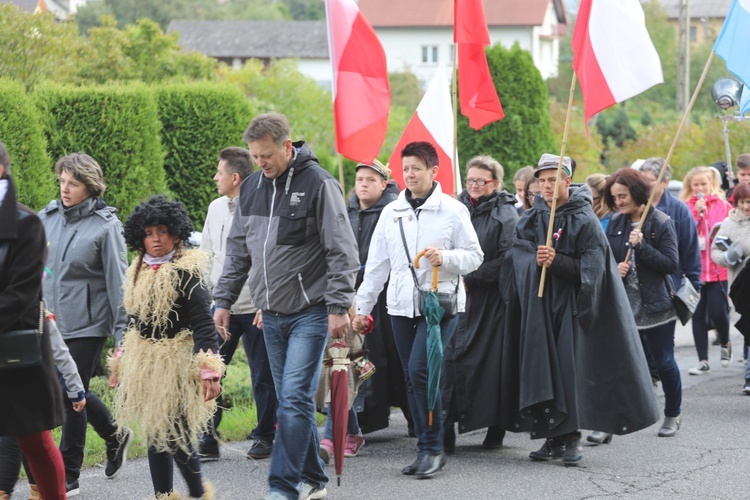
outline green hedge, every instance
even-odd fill
[[[209,203],[218,196],[213,178],[216,172],[217,156],[221,149],[231,146],[244,146],[241,137],[247,125],[256,112],[240,90],[233,86],[203,83],[166,85],[155,88],[162,126],[161,137],[166,153],[164,165],[169,188],[176,198],[184,203],[197,229],[202,228]]]
[[[458,150],[463,163],[475,155],[490,154],[505,167],[505,185],[511,185],[510,180],[517,170],[526,165],[535,165],[542,153],[546,152],[559,154],[559,146],[555,144],[550,118],[547,88],[529,52],[522,50],[517,43],[509,50],[498,44],[486,49],[488,64],[506,117],[502,120],[488,125],[478,131],[471,129],[466,118],[460,115],[458,131]]]
[[[95,158],[104,171],[107,189],[103,197],[108,204],[117,208],[121,219],[125,218],[139,202],[153,194],[165,192],[166,187],[163,166],[164,157],[159,134],[161,126],[158,117],[157,104],[151,89],[143,85],[92,87],[77,88],[47,84],[37,88],[33,95],[41,114],[50,157],[55,161],[61,157],[74,152],[84,152]]]
[[[39,118],[39,114],[22,84],[8,79],[0,79],[0,142],[4,143],[11,157],[11,171],[18,193],[18,200],[35,210],[43,208],[57,194],[57,186],[52,172],[51,161],[46,152],[45,141]]]

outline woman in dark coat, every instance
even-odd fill
[[[469,211],[484,254],[484,261],[478,269],[464,277],[467,294],[466,311],[461,314],[456,334],[448,346],[444,355],[444,382],[443,399],[446,410],[445,431],[445,450],[450,453],[455,447],[455,434],[453,422],[458,422],[460,434],[482,428],[489,428],[482,447],[489,449],[501,448],[505,431],[499,427],[500,381],[500,338],[497,331],[503,323],[504,305],[498,286],[500,272],[506,250],[511,246],[513,233],[518,218],[514,196],[502,190],[503,167],[490,156],[477,156],[467,163],[466,190],[459,195],[459,200],[465,204]]]
[[[625,168],[614,173],[607,182],[604,197],[605,201],[612,211],[617,211],[607,227],[606,234],[620,274],[623,280],[636,324],[646,343],[658,371],[665,394],[664,422],[658,432],[659,437],[672,437],[680,429],[682,391],[680,373],[674,357],[674,338],[676,314],[667,284],[669,277],[678,267],[677,237],[671,219],[663,212],[652,207],[645,213],[650,187],[636,170]],[[645,221],[640,231],[637,230],[637,224],[645,216]],[[632,250],[627,261],[628,249]]]
[[[0,436],[15,436],[30,465],[44,499],[64,499],[66,495],[65,472],[61,455],[52,438],[50,430],[61,425],[63,420],[62,396],[51,354],[49,335],[45,328],[41,338],[42,362],[39,366],[0,370],[0,399],[3,405],[0,414]],[[41,285],[46,255],[46,238],[42,224],[31,210],[17,202],[14,185],[9,175],[10,160],[4,145],[0,142],[0,336],[14,330],[39,329]]]

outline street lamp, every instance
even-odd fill
[[[734,185],[734,176],[732,168],[731,153],[729,139],[728,121],[733,120],[737,121],[739,117],[726,113],[731,108],[738,105],[740,102],[743,86],[744,85],[733,78],[727,77],[718,79],[714,82],[711,88],[711,96],[713,101],[725,112],[720,118],[723,126],[723,137],[725,146],[727,167],[727,176],[730,187]]]

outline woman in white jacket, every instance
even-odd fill
[[[460,277],[477,269],[483,260],[483,254],[466,206],[442,192],[440,184],[435,181],[438,171],[438,155],[433,145],[426,142],[411,142],[401,152],[405,188],[396,200],[385,207],[375,229],[370,246],[363,282],[357,293],[357,316],[354,321],[354,327],[361,330],[366,324],[366,316],[371,312],[384,285],[388,280],[387,305],[392,324],[398,352],[406,378],[408,398],[418,440],[418,454],[415,462],[401,470],[403,474],[425,478],[433,476],[444,466],[442,412],[439,392],[434,410],[435,418],[432,426],[428,426],[427,385],[426,321],[419,310],[419,292],[431,289],[432,266],[439,267],[439,292],[457,294],[458,311],[463,312],[466,296]],[[445,314],[440,325],[443,348],[448,342],[457,327],[457,316]],[[425,250],[419,269],[414,269],[411,264],[416,255]],[[413,271],[419,286],[418,291]]]
[[[732,283],[744,266],[747,258],[750,254],[750,184],[740,184],[735,189],[733,195],[733,206],[727,218],[723,221],[711,246],[711,259],[718,265],[728,268],[728,279],[727,292]],[[748,359],[745,374],[744,394],[750,395],[750,359]]]

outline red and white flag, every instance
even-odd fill
[[[452,152],[454,129],[452,106],[448,82],[444,67],[440,65],[416,110],[394,150],[389,161],[392,177],[403,190],[405,186],[400,152],[407,144],[417,141],[426,141],[434,145],[438,154],[439,171],[436,180],[440,182],[442,191],[448,194],[454,194],[456,189],[453,172]]]
[[[333,70],[332,89],[337,151],[344,156],[358,162],[371,163],[376,157],[385,139],[391,100],[385,53],[375,32],[352,0],[325,0],[330,58]]]
[[[461,113],[469,119],[469,125],[477,131],[487,124],[504,118],[504,114],[487,62],[485,47],[490,45],[490,39],[483,7],[482,0],[454,0],[454,40],[458,48],[458,84],[460,107]]]
[[[579,79],[583,97],[586,123],[596,113],[636,95],[663,81],[663,74],[659,56],[646,29],[644,12],[639,0],[581,0],[572,40],[573,57],[573,67]]]

